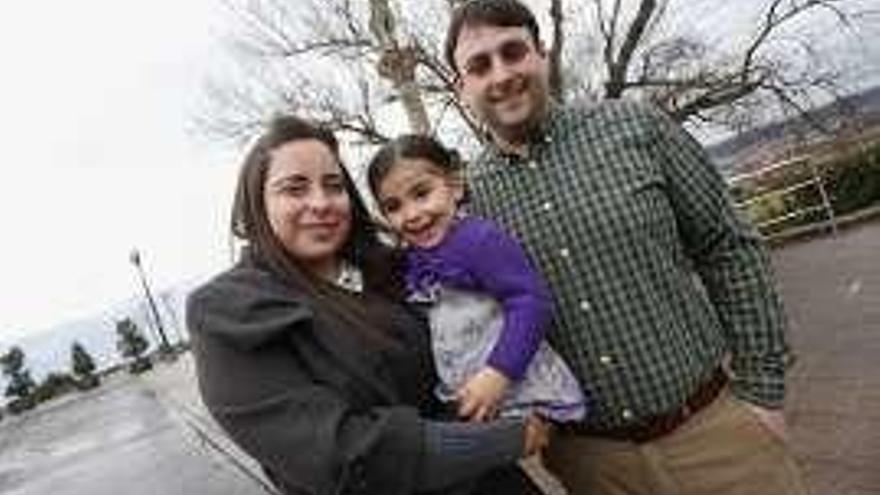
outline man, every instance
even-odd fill
[[[755,231],[738,217],[724,183],[699,144],[661,112],[632,102],[611,101],[584,108],[554,105],[549,99],[548,61],[533,14],[516,0],[474,0],[455,10],[447,33],[446,58],[456,74],[458,97],[487,128],[491,141],[470,168],[472,208],[503,223],[518,235],[549,281],[557,300],[557,316],[549,336],[596,402],[594,413],[583,423],[560,425],[546,457],[549,467],[574,494],[799,494],[805,491],[786,442],[782,410],[787,350],[784,313],[771,276],[767,253]]]

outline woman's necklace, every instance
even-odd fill
[[[337,286],[355,293],[361,293],[363,290],[363,275],[361,270],[356,266],[346,261],[342,261],[339,272],[339,274],[334,282]]]

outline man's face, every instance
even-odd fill
[[[459,75],[457,90],[460,98],[475,116],[486,124],[494,134],[511,143],[520,143],[524,141],[530,128],[544,117],[549,99],[549,69],[547,57],[543,49],[535,44],[526,28],[477,25],[464,27],[459,34],[454,59]]]

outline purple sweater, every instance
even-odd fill
[[[457,222],[439,245],[428,249],[413,247],[407,251],[405,274],[408,293],[429,293],[438,285],[485,293],[497,299],[503,308],[504,320],[500,336],[488,359],[488,364],[515,381],[521,378],[544,337],[552,313],[552,300],[548,289],[541,276],[532,265],[519,243],[494,223],[485,219],[469,216]]]

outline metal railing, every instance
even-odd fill
[[[834,210],[823,177],[815,163],[807,157],[799,157],[779,162],[752,172],[732,176],[727,179],[728,185],[735,191],[735,205],[750,215],[758,230],[767,235],[779,234],[773,228],[794,219],[805,217],[822,211],[823,222],[833,233],[837,233],[837,223]],[[818,201],[803,205],[787,200],[802,191],[813,187],[817,193]],[[767,211],[773,212],[768,216]],[[794,208],[788,207],[795,204]]]

